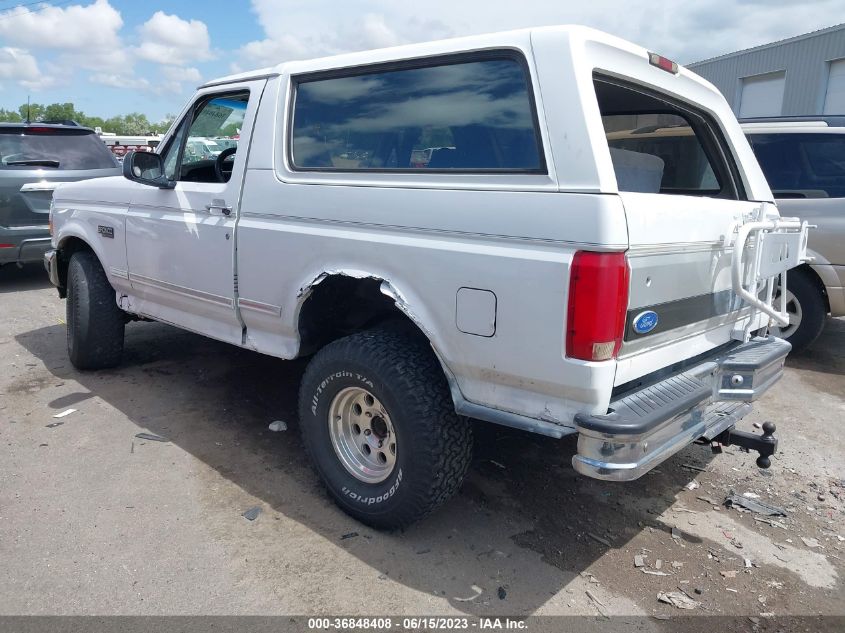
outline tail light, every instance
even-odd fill
[[[628,300],[629,276],[628,262],[624,253],[606,253],[579,251],[574,256],[571,269],[566,340],[566,353],[568,357],[591,361],[609,360],[616,356],[621,346],[625,325]]]

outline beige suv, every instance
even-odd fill
[[[798,117],[746,120],[741,123],[776,199],[781,215],[791,217],[796,216],[818,227],[810,232],[808,253],[814,260],[790,271],[787,282],[789,325],[775,332],[792,343],[794,350],[798,351],[810,345],[821,333],[828,313],[835,317],[845,315],[845,116],[808,118]]]

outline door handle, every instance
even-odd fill
[[[231,207],[227,206],[224,200],[214,199],[211,203],[205,206],[205,208],[209,213],[213,214],[217,212],[225,216],[229,216],[232,211]]]

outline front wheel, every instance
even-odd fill
[[[803,351],[817,339],[823,328],[827,312],[825,300],[821,290],[808,275],[800,270],[792,270],[787,273],[786,308],[789,318],[789,325],[771,328],[771,333],[790,342],[794,352]],[[780,289],[777,290],[774,305],[779,306]]]
[[[72,255],[68,268],[67,297],[66,313],[67,319],[67,347],[70,360],[76,369],[87,370],[113,367],[119,364],[122,356],[124,342],[125,316],[116,303],[116,296],[97,257],[89,251],[79,251]]]
[[[443,371],[427,342],[411,334],[388,328],[378,328],[349,336],[329,344],[314,356],[305,372],[300,392],[299,411],[303,441],[317,471],[337,504],[350,515],[364,523],[379,529],[394,529],[407,526],[431,512],[454,494],[462,482],[471,459],[472,433],[470,422],[455,413]]]

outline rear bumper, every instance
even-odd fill
[[[711,439],[734,425],[752,409],[749,403],[760,397],[782,376],[784,361],[791,348],[788,342],[772,337],[755,339],[705,361],[694,367],[667,377],[652,385],[622,395],[610,404],[609,413],[604,415],[578,414],[575,421],[579,432],[578,453],[573,458],[573,466],[579,473],[598,479],[624,481],[636,479],[672,455],[699,438]]]
[[[45,230],[45,235],[38,234],[26,236],[14,235],[10,241],[8,236],[0,237],[0,242],[6,243],[10,242],[14,245],[6,248],[0,248],[0,264],[24,263],[28,263],[40,261],[45,253],[50,247],[51,239]]]

